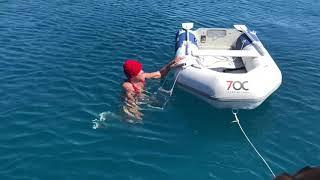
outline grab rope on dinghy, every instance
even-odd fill
[[[237,114],[238,114],[238,109],[232,109],[232,112],[235,118],[235,120],[231,122],[233,123],[237,123],[239,127],[246,139],[258,155],[262,160],[272,174],[274,178],[275,177],[276,177],[274,173],[266,161],[258,151],[251,141],[250,140],[243,129],[240,123],[240,119],[239,121]]]

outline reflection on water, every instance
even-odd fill
[[[142,90],[144,91],[140,94],[136,95],[134,101],[124,98],[124,103],[122,107],[126,117],[123,118],[127,121],[131,123],[142,122],[143,116],[143,111],[163,111],[165,107],[170,99],[172,93],[173,92],[164,90],[169,88],[166,86],[170,86],[171,88],[175,87],[171,85],[173,76],[175,75],[173,73],[169,73],[162,81],[161,86],[157,88],[157,91],[154,91],[154,87],[152,88],[155,84],[151,83],[149,87],[146,87],[149,89]]]
[[[145,90],[140,95],[136,96],[134,101],[128,99],[124,97],[123,98],[123,102],[121,106],[122,110],[118,113],[110,112],[111,111],[101,112],[98,116],[98,117],[93,120],[92,121],[93,125],[92,127],[93,129],[102,128],[106,128],[111,120],[123,120],[129,123],[143,123],[142,119],[143,121],[144,112],[149,111],[163,111],[170,97],[166,94],[161,93],[157,92],[152,93]]]
[[[124,119],[129,122],[142,121],[143,117],[143,111],[162,111],[165,107],[166,104],[169,100],[169,96],[167,96],[157,92],[153,93],[151,93],[147,91],[143,91],[143,93],[142,93],[137,96],[136,96],[134,101],[125,98],[123,106],[123,110],[126,116]]]

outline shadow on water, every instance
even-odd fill
[[[239,136],[242,136],[237,124],[232,122],[234,119],[231,109],[217,109],[213,107],[205,102],[190,94],[178,88],[175,91],[175,97],[173,97],[171,101],[170,106],[174,106],[175,113],[182,117],[179,118],[184,120],[188,127],[198,135],[207,137],[211,139],[220,140],[228,140],[230,141],[239,140]],[[259,107],[253,110],[240,110],[238,114],[241,124],[250,136],[258,136],[261,131],[267,127],[268,127],[271,122],[267,118],[268,111],[267,110],[270,105],[268,100]]]

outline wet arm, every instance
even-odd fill
[[[164,66],[159,70],[160,76],[159,78],[164,77],[167,75],[171,68],[171,65],[174,64],[174,60],[171,61],[167,64]]]
[[[130,102],[135,100],[133,94],[132,93],[132,89],[129,88],[131,87],[127,86],[129,85],[123,84],[123,88],[125,92],[126,99]]]
[[[170,70],[172,65],[176,64],[178,62],[185,57],[177,57],[164,66],[158,71],[151,73],[144,73],[146,74],[146,78],[154,78],[159,79],[157,78],[165,77],[168,73]]]
[[[129,102],[133,101],[134,103],[134,97],[131,92],[126,92],[126,97]]]

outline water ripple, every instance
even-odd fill
[[[2,122],[0,128],[0,175],[0,179],[160,179],[270,179],[270,174],[244,140],[237,128],[229,123],[233,118],[231,112],[211,108],[206,104],[177,89],[164,111],[144,110],[143,124],[130,124],[125,121],[121,111],[122,101],[121,84],[125,78],[122,69],[123,60],[130,58],[140,60],[146,72],[156,71],[173,57],[175,32],[182,22],[193,21],[196,27],[229,27],[235,24],[246,24],[251,28],[257,30],[260,38],[274,58],[282,71],[284,84],[262,105],[254,111],[241,111],[240,116],[246,130],[276,172],[288,171],[292,172],[306,165],[318,163],[320,147],[318,115],[320,108],[318,94],[320,74],[316,72],[320,68],[317,48],[320,37],[318,25],[320,15],[317,8],[319,3],[314,1],[304,2],[298,0],[290,2],[260,0],[254,3],[247,0],[222,2],[205,0],[200,2],[192,1],[120,1],[112,0],[107,2],[99,0],[68,1],[21,1],[0,1],[0,95],[0,118]],[[106,120],[104,128],[92,130],[92,121],[102,112],[110,112],[114,115]],[[155,92],[160,81],[150,81],[147,86],[151,92]]]

